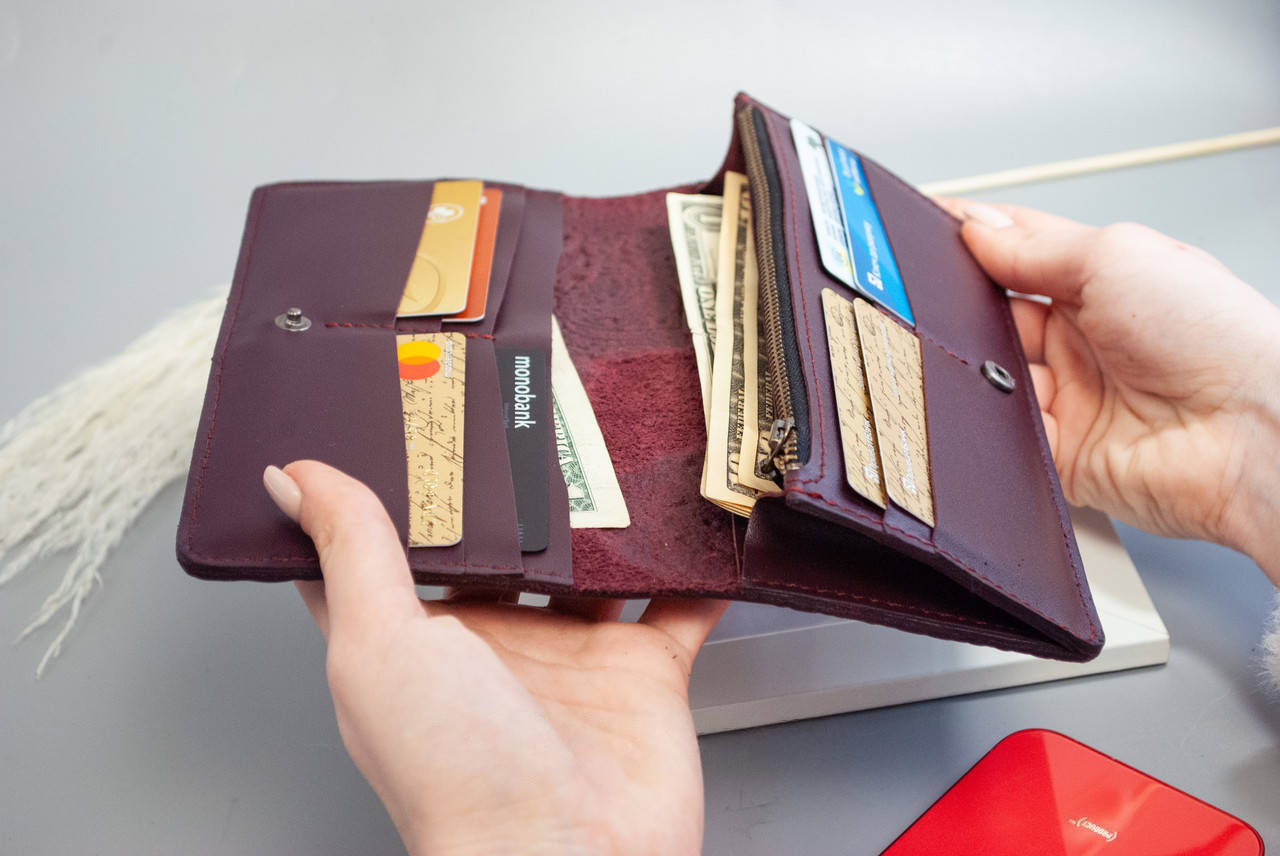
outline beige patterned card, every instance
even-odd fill
[[[864,373],[853,303],[830,289],[824,289],[822,295],[830,358],[847,482],[857,493],[883,509],[887,503],[881,475],[880,458],[873,420],[872,405]]]
[[[409,504],[409,547],[449,546],[460,542],[462,534],[463,459],[465,396],[465,337],[459,333],[398,334],[396,340],[405,435]]]
[[[889,498],[909,513],[931,526],[935,524],[924,400],[922,361],[919,340],[915,335],[864,300],[856,299],[854,304],[861,351],[869,389],[886,489]]]

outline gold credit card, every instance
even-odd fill
[[[880,470],[880,456],[873,419],[872,404],[864,373],[853,303],[830,289],[823,289],[822,296],[842,447],[847,481],[857,493],[883,509],[887,503]]]
[[[431,202],[397,313],[401,317],[460,313],[466,305],[472,264],[475,250],[483,184],[479,181],[441,181],[434,184]]]
[[[396,335],[407,466],[409,506],[409,547],[449,546],[459,542],[462,534],[463,452],[465,397],[465,336],[458,333],[420,333]]]
[[[857,298],[854,306],[860,345],[871,401],[886,490],[893,502],[931,527],[935,524],[924,400],[922,360],[919,338],[865,301]]]

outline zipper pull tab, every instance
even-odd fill
[[[770,433],[768,454],[762,468],[768,474],[781,474],[781,470],[776,466],[776,458],[781,453],[788,438],[795,429],[795,418],[788,417],[784,419],[777,419],[772,424]]]

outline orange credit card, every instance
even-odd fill
[[[448,322],[474,322],[482,320],[485,316],[502,201],[502,191],[496,188],[485,187],[482,194],[477,232],[466,305],[462,312],[445,318]]]
[[[397,316],[451,315],[462,311],[466,305],[477,234],[480,204],[483,186],[481,181],[441,181],[435,183],[430,205],[398,310]]]

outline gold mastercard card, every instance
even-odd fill
[[[458,333],[418,333],[396,335],[407,466],[409,506],[409,547],[449,546],[460,542],[462,534],[463,454],[465,395],[466,337]]]
[[[931,527],[935,525],[925,408],[921,348],[919,338],[863,299],[854,299],[854,310],[859,341],[870,397],[886,491],[894,503]]]
[[[397,313],[401,317],[455,314],[465,309],[476,242],[483,185],[482,181],[438,181],[434,186],[430,205]]]

